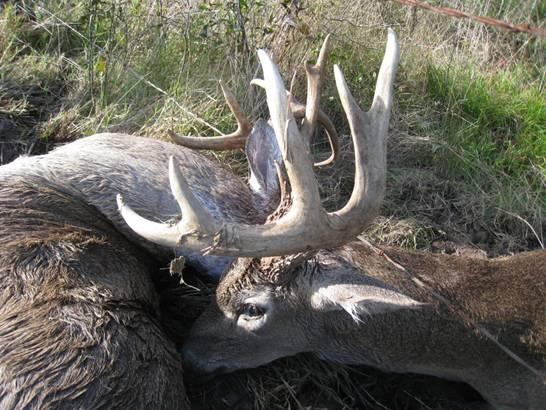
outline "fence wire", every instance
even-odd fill
[[[436,13],[459,18],[465,18],[480,22],[484,24],[501,28],[515,33],[519,32],[523,32],[543,37],[546,37],[546,30],[539,27],[533,27],[526,23],[522,24],[515,24],[501,20],[486,16],[481,16],[458,10],[453,8],[432,6],[432,5],[414,0],[393,0],[398,3],[431,11]]]

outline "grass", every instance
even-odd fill
[[[546,103],[542,78],[529,67],[519,62],[510,67],[491,71],[480,70],[465,64],[447,65],[427,60],[424,69],[417,72],[417,76],[408,78],[416,92],[399,95],[400,110],[404,110],[406,118],[402,118],[403,135],[400,146],[392,148],[398,151],[391,167],[391,185],[397,202],[407,209],[408,201],[401,193],[412,189],[429,191],[427,185],[434,187],[427,197],[421,196],[420,203],[415,203],[413,209],[432,208],[417,215],[413,212],[408,215],[424,221],[425,226],[436,225],[435,230],[449,231],[454,228],[459,234],[452,233],[447,236],[458,236],[462,241],[476,244],[490,252],[501,253],[538,246],[544,237],[544,220],[546,205]],[[478,232],[486,232],[487,240],[475,241]],[[432,235],[424,247],[429,248],[438,235]],[[450,214],[447,218],[432,210],[439,207],[434,202],[441,204],[440,214]],[[419,180],[418,187],[412,180],[417,172]],[[446,196],[433,200],[444,191]]]
[[[520,68],[487,73],[474,72],[471,68],[463,68],[455,71],[448,67],[428,66],[426,84],[429,94],[444,112],[440,119],[447,131],[446,140],[453,146],[465,151],[477,161],[484,162],[511,176],[529,176],[530,182],[540,185],[546,176],[546,107],[544,103],[544,86],[536,80],[530,83],[528,75]],[[537,167],[537,173],[528,175],[529,165]]]
[[[7,3],[0,11],[0,163],[6,163],[23,153],[42,154],[55,145],[103,131],[124,132],[165,139],[169,127],[183,134],[207,136],[232,131],[236,125],[221,97],[219,78],[231,87],[251,119],[268,116],[262,92],[248,87],[249,80],[259,74],[254,49],[264,47],[271,51],[287,81],[296,72],[295,93],[301,101],[306,96],[301,62],[315,59],[325,34],[332,33],[333,45],[330,62],[340,64],[357,100],[365,110],[373,95],[376,74],[383,54],[386,27],[393,27],[401,39],[401,63],[397,79],[389,143],[388,192],[381,215],[365,235],[378,243],[444,252],[471,247],[496,256],[538,247],[544,242],[546,209],[546,105],[543,66],[545,40],[524,34],[514,34],[467,20],[459,20],[401,6],[392,1],[364,0],[357,2],[325,1],[301,2],[268,2],[259,0],[209,1],[191,5],[173,0],[85,1],[55,1]],[[315,408],[321,404],[333,408],[456,408],[453,402],[427,396],[415,380],[358,369],[328,365],[309,357],[289,359],[265,368],[240,374],[239,387],[256,408]],[[342,134],[342,153],[337,165],[318,172],[325,205],[331,210],[343,203],[351,192],[353,164],[347,124],[338,100],[329,66],[321,104]],[[541,2],[465,0],[456,5],[467,12],[544,27],[544,6]],[[240,152],[213,154],[245,176],[247,167]],[[204,395],[196,385],[195,402],[212,398]],[[324,138],[316,146],[317,156],[324,155]],[[436,5],[450,6],[447,1],[434,1]],[[189,300],[195,311],[195,294]]]

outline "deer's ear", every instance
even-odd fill
[[[423,305],[423,304],[401,293],[373,285],[357,283],[330,283],[315,288],[311,296],[311,303],[314,309],[325,311],[340,310],[344,310],[356,321],[360,321],[364,320],[366,315],[370,315],[379,314],[395,310],[411,308],[417,308]]]
[[[250,178],[249,182],[253,191],[265,197],[271,197],[280,191],[275,162],[282,164],[282,157],[275,136],[274,129],[263,119],[257,121],[251,133],[247,139],[245,150],[250,169]]]

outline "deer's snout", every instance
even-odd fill
[[[197,377],[202,381],[212,376],[225,372],[226,368],[222,365],[218,363],[212,358],[205,356],[199,352],[201,343],[189,341],[182,348],[182,357],[184,369],[185,371],[195,377]]]

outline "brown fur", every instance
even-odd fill
[[[354,242],[341,248],[341,253],[355,264],[361,270],[379,279],[418,300],[438,305],[439,301],[429,289],[435,291],[449,302],[449,306],[443,306],[462,319],[470,326],[480,325],[497,336],[500,342],[514,347],[519,346],[536,353],[544,355],[546,351],[546,251],[542,250],[524,253],[509,257],[486,260],[449,255],[407,251],[402,249],[390,248],[383,249],[386,255],[406,269],[408,274],[404,275],[384,258],[362,243]],[[424,289],[415,285],[411,278],[418,278],[426,284],[428,289]]]
[[[93,408],[98,407],[121,408],[183,408],[187,406],[182,377],[181,363],[173,343],[167,338],[159,325],[157,299],[149,275],[152,262],[147,255],[123,238],[98,211],[43,180],[34,176],[30,181],[21,179],[0,180],[0,408]]]

